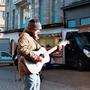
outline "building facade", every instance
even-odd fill
[[[7,6],[6,11],[6,30],[10,30],[24,28],[26,27],[28,20],[30,20],[32,18],[39,18],[43,26],[44,25],[58,23],[62,23],[62,10],[60,9],[62,4],[61,1],[62,0],[15,0],[9,1],[11,0],[6,0],[6,8]]]
[[[61,6],[62,8],[62,4],[61,0],[6,0],[6,21],[5,36],[3,37],[9,37],[11,39],[15,39],[16,42],[18,39],[18,31],[19,33],[21,29],[21,32],[27,25],[28,21],[33,18],[39,18],[40,21],[43,27],[43,28],[42,32],[48,29],[50,32],[50,29],[52,33],[52,29],[60,30],[55,28],[61,28],[62,24],[62,19],[63,21],[62,17],[63,17]],[[57,38],[57,33],[56,35],[52,35],[52,36],[56,36]],[[42,40],[40,41],[42,42],[46,40]],[[46,38],[46,37],[48,36],[44,37],[44,39]],[[48,37],[49,39],[50,37],[50,36]],[[49,41],[45,42],[46,43]]]
[[[64,0],[63,4],[64,6],[63,8],[64,16],[65,21],[64,19],[66,26],[66,27],[71,28],[79,28],[81,32],[82,31],[90,31],[90,0],[70,0],[72,1],[68,3],[67,1],[69,0]]]
[[[5,27],[5,0],[0,0],[0,31],[4,31]],[[0,33],[0,38],[1,38],[3,34]]]

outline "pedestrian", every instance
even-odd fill
[[[13,57],[12,57],[14,61],[15,66],[16,65],[18,71],[18,63],[17,50],[18,44],[16,44],[16,48],[15,46]],[[19,37],[20,35],[22,33],[19,33]]]
[[[13,57],[12,57],[14,61],[15,66],[16,65],[18,71],[18,63],[17,52],[17,46],[16,44],[16,48],[15,48]]]
[[[18,51],[17,49],[18,53],[19,63],[20,66],[18,67],[19,69],[19,73],[20,75],[19,74],[20,79],[23,75],[24,80],[25,88],[24,90],[40,90],[40,77],[39,72],[35,73],[37,72],[33,73],[35,71],[33,67],[33,69],[31,72],[27,67],[26,63],[24,62],[29,62],[32,67],[34,63],[35,64],[38,62],[42,62],[43,58],[43,57],[36,55],[33,51],[40,49],[41,46],[38,42],[39,37],[38,34],[42,28],[42,27],[38,19],[31,19],[29,22],[27,27],[26,28],[21,34],[18,41]]]

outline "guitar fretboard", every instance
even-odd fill
[[[57,46],[54,47],[46,52],[48,55],[55,51],[57,48]]]

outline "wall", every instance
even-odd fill
[[[76,21],[76,27],[77,27],[81,26],[80,21],[81,18],[85,18],[89,17],[90,19],[90,14],[89,9],[90,11],[90,6],[88,5],[84,5],[86,6],[82,6],[69,9],[66,10],[65,13],[66,25],[67,23],[67,21],[70,20],[75,19]]]
[[[66,20],[71,19],[75,19],[73,18],[77,19],[83,17],[90,17],[90,11],[89,13],[90,7],[89,5],[87,6],[76,7],[66,11],[65,13],[66,15]]]
[[[19,37],[18,33],[8,33],[10,34],[5,34],[4,33],[3,38],[10,38],[11,41],[12,39],[16,42],[17,42]]]

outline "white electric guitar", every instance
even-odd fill
[[[42,47],[37,51],[33,51],[35,54],[39,56],[42,55],[44,56],[43,61],[35,63],[32,63],[26,60],[25,61],[26,66],[31,73],[36,73],[40,72],[40,71],[45,63],[49,62],[50,60],[49,54],[50,54],[56,50],[57,48],[57,46],[54,47],[47,51],[44,47]],[[64,45],[69,44],[69,41],[61,41],[59,45],[60,46],[66,46]]]

